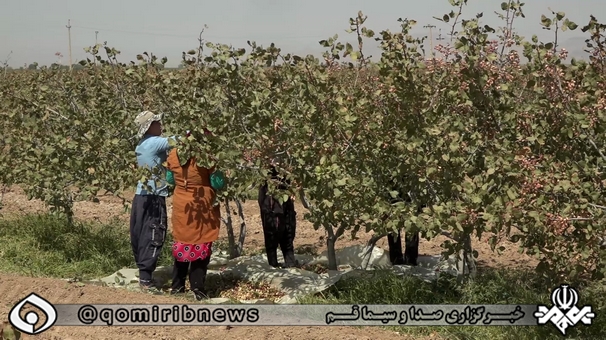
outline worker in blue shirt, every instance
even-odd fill
[[[154,176],[146,184],[139,181],[132,204],[130,224],[130,233],[132,249],[139,272],[139,284],[142,290],[147,290],[155,288],[152,279],[152,275],[156,268],[165,239],[167,230],[167,215],[166,198],[168,194],[168,185],[165,179]],[[138,166],[150,169],[159,168],[162,174],[166,172],[163,165],[170,149],[169,138],[162,136],[162,114],[155,114],[149,111],[144,111],[137,115],[135,122],[138,127],[138,136],[140,140],[136,148],[136,154]]]

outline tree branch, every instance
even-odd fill
[[[246,224],[244,216],[242,204],[241,204],[240,200],[235,200],[235,203],[237,207],[239,218],[240,216],[240,232],[238,241],[237,248],[238,255],[241,255],[243,250],[246,236]]]

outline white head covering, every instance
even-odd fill
[[[138,127],[138,137],[141,138],[148,130],[151,125],[153,121],[161,121],[163,117],[162,113],[156,114],[150,111],[143,111],[136,116],[135,121]]]

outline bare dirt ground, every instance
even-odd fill
[[[247,339],[389,339],[399,336],[395,333],[373,328],[364,329],[340,327],[236,327],[228,330],[220,327],[177,328],[173,327],[114,327],[110,328],[88,327],[54,327],[38,339],[111,339],[128,337],[134,339],[209,339],[217,337]],[[141,293],[119,290],[111,288],[72,285],[57,279],[20,277],[10,274],[0,274],[0,319],[5,320],[10,309],[17,301],[32,291],[42,294],[54,303],[152,303],[150,296]],[[80,202],[75,205],[76,218],[83,220],[107,221],[113,218],[123,221],[124,227],[128,228],[129,214],[124,212],[122,201],[112,196],[99,196],[99,203],[89,202]],[[500,256],[492,252],[486,241],[473,240],[473,248],[479,252],[478,262],[481,266],[496,267],[522,267],[535,265],[536,261],[532,258],[517,252],[517,246],[505,243],[506,250]],[[3,195],[1,212],[4,217],[29,213],[46,211],[44,205],[38,201],[28,201],[20,188],[14,187]],[[311,224],[302,219],[305,209],[296,201],[296,208],[298,213],[295,246],[315,249],[318,253],[325,250],[325,232],[321,230],[316,231]],[[263,250],[263,237],[258,206],[255,199],[244,203],[244,214],[247,226],[246,249],[250,252],[257,252]],[[438,255],[441,251],[441,243],[447,238],[439,237],[430,241],[420,240],[420,255]],[[347,236],[336,243],[338,248],[361,243],[369,239],[370,235],[360,232],[356,241]],[[153,303],[179,303],[180,299],[154,296]],[[387,239],[378,242],[379,247],[387,250]],[[227,240],[225,228],[220,233],[220,240]],[[168,203],[169,217],[171,210],[171,201],[169,197]],[[233,216],[236,223],[239,216]],[[428,338],[439,339],[437,335]]]

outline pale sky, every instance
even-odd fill
[[[414,34],[429,35],[429,30],[424,25],[432,24],[437,26],[434,30],[434,39],[438,36],[440,27],[447,42],[450,27],[432,18],[439,17],[453,9],[447,0],[408,1],[404,0],[303,0],[299,1],[287,0],[178,0],[171,5],[170,1],[138,0],[1,0],[0,21],[0,63],[4,62],[11,51],[9,66],[18,67],[35,62],[46,65],[58,61],[55,52],[63,53],[62,64],[68,64],[69,56],[67,22],[71,19],[71,28],[73,62],[87,58],[83,48],[95,44],[95,30],[100,43],[105,41],[122,52],[120,60],[124,62],[135,60],[136,55],[145,51],[167,58],[169,68],[180,64],[182,52],[197,47],[198,34],[205,24],[209,26],[204,35],[206,40],[247,48],[247,39],[267,47],[272,41],[285,52],[320,55],[323,50],[318,41],[336,34],[345,41],[354,42],[355,36],[347,34],[348,20],[361,10],[369,17],[365,25],[377,32],[385,29],[398,30],[398,17],[418,20]],[[541,13],[550,16],[549,8],[565,12],[568,18],[580,25],[577,31],[560,33],[560,46],[568,49],[573,56],[582,56],[586,35],[579,29],[588,23],[591,13],[600,21],[606,22],[606,6],[603,0],[527,0],[525,7],[526,19],[521,18],[515,25],[517,31],[528,39],[535,33],[543,41],[553,40],[553,32],[541,29],[540,22]],[[495,28],[503,25],[493,12],[500,11],[501,0],[469,0],[462,17],[470,18],[480,12],[484,12],[483,23]],[[380,55],[375,42],[369,40],[366,54]]]

